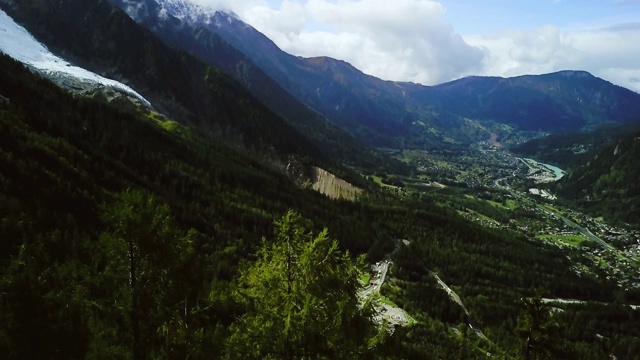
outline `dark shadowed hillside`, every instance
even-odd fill
[[[602,127],[592,131],[574,132],[566,132],[554,134],[532,140],[509,149],[513,152],[519,155],[537,159],[547,163],[556,164],[564,169],[568,169],[583,165],[592,159],[604,148],[616,141],[640,129],[640,123],[627,123],[629,124]]]
[[[638,161],[640,157],[640,132],[637,131],[613,142],[597,154],[590,160],[570,173],[557,184],[557,188],[560,194],[578,203],[582,206],[600,215],[617,218],[632,223],[637,223],[640,207],[640,165]]]

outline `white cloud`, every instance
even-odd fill
[[[470,75],[514,76],[525,74],[538,74],[567,69],[584,70],[640,93],[640,42],[632,40],[640,38],[640,23],[605,27],[594,25],[578,28],[568,28],[558,25],[543,25],[529,30],[506,30],[496,33],[461,37],[452,26],[444,21],[446,10],[441,1],[429,0],[191,0],[211,7],[233,10],[243,19],[270,38],[285,51],[302,57],[327,56],[347,61],[366,73],[388,80],[412,81],[430,85]],[[638,0],[621,0],[619,4],[630,5],[637,4]],[[623,14],[616,19],[618,24],[624,18]]]
[[[469,42],[486,49],[490,55],[485,59],[482,73],[487,75],[510,76],[525,74],[535,74],[551,72],[562,68],[571,69],[579,62],[583,55],[574,45],[571,38],[553,26],[546,26],[530,31],[508,31],[497,35],[466,37]]]
[[[480,48],[471,46],[449,25],[443,22],[444,8],[439,2],[428,0],[339,0],[335,1],[323,0],[292,1],[285,0],[275,9],[259,3],[243,12],[238,12],[242,18],[269,37],[285,51],[302,56],[328,56],[347,61],[366,73],[386,79],[409,81],[432,84],[479,72],[485,52]]]
[[[187,1],[204,6],[219,10],[231,10],[237,13],[242,13],[247,10],[262,3],[261,1],[256,1],[248,0],[250,1],[227,0],[185,0]]]
[[[472,44],[486,48],[490,54],[485,60],[482,74],[488,75],[511,76],[526,74],[538,74],[570,69],[588,71],[595,75],[640,93],[640,68],[638,61],[640,57],[640,43],[630,40],[640,38],[640,25],[626,24],[628,25],[606,28],[599,28],[584,30],[559,29],[550,25],[526,32],[518,31],[505,32],[496,35],[468,37],[467,40]]]

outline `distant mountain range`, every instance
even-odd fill
[[[423,91],[422,99],[428,102],[428,96],[436,97],[438,93],[442,95],[436,104],[445,109],[454,109],[463,116],[485,120],[493,120],[513,125],[522,129],[547,131],[572,130],[591,128],[607,123],[621,123],[637,120],[640,113],[640,95],[629,90],[612,84],[583,71],[562,71],[554,73],[534,76],[530,75],[511,78],[485,77],[470,77],[433,87],[431,92]]]
[[[424,149],[466,146],[495,134],[500,136],[519,131],[539,131],[549,133],[595,129],[602,125],[624,123],[640,119],[640,95],[580,71],[564,71],[543,75],[508,78],[490,77],[469,77],[436,86],[382,80],[365,74],[346,62],[326,57],[300,58],[283,52],[274,43],[234,14],[205,8],[183,0],[129,0],[41,2],[2,0],[0,6],[25,25],[50,48],[90,70],[120,81],[136,90],[162,112],[182,122],[194,124],[213,133],[225,133],[259,152],[272,146],[280,153],[294,153],[298,156],[316,159],[315,164],[341,171],[332,162],[404,172],[408,170],[365,146]],[[142,31],[131,19],[150,31]],[[105,2],[121,8],[125,13],[116,10]]]
[[[426,86],[410,83],[386,81],[367,75],[345,62],[325,57],[311,58],[296,57],[282,51],[269,39],[233,14],[192,4],[185,0],[108,0],[123,9],[135,20],[153,31],[169,44],[182,47],[207,62],[219,65],[221,53],[215,51],[210,39],[216,34],[245,55],[247,59],[228,64],[225,69],[252,86],[263,81],[249,73],[239,74],[238,69],[254,64],[295,97],[353,134],[362,141],[372,145],[399,147],[406,146],[427,147],[448,138],[462,144],[489,136],[488,124],[500,123],[513,125],[516,129],[551,132],[594,128],[607,123],[618,123],[636,120],[640,114],[640,95],[581,71],[564,71],[551,74],[510,78],[486,77],[470,77],[435,86]],[[479,125],[484,131],[469,131]]]
[[[99,6],[77,5],[74,1],[18,3],[10,0],[0,3],[51,48],[96,72],[122,81],[156,104],[157,108],[179,120],[189,121],[212,114],[197,113],[206,109],[202,79],[209,66],[220,70],[233,78],[261,103],[310,140],[322,153],[340,162],[363,165],[388,162],[364,146],[400,148],[453,148],[488,139],[494,134],[499,138],[515,131],[555,132],[594,129],[602,125],[628,122],[640,119],[640,95],[580,71],[564,71],[551,74],[509,78],[487,77],[469,77],[436,86],[382,80],[365,74],[346,62],[326,57],[300,58],[283,52],[272,41],[232,13],[210,9],[182,0],[105,0],[121,9],[132,19],[152,32],[155,36],[135,30],[102,1]],[[206,64],[199,64],[170,48],[184,50]],[[45,18],[53,10],[59,18]],[[70,20],[77,16],[83,19],[80,24]]]

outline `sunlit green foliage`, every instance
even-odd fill
[[[357,292],[360,287],[358,280],[359,274],[365,266],[364,259],[361,255],[354,264],[350,255],[339,250],[337,242],[329,238],[326,229],[316,236],[309,232],[299,215],[289,211],[283,218],[275,223],[275,237],[271,240],[264,239],[253,263],[241,272],[237,294],[246,311],[230,329],[231,335],[227,342],[227,358],[278,359],[326,358],[361,358],[372,351],[377,338],[384,334],[371,320],[371,308],[360,308]]]

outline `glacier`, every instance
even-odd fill
[[[50,52],[46,47],[36,39],[23,27],[18,24],[7,14],[0,9],[0,51],[13,58],[27,65],[38,72],[49,78],[58,79],[66,79],[70,78],[76,82],[80,82],[93,87],[104,86],[138,99],[143,104],[147,107],[152,107],[149,101],[128,86],[120,82],[106,78],[80,67],[75,66]]]

